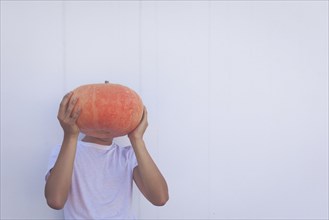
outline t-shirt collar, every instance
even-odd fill
[[[103,145],[89,142],[85,142],[80,140],[80,143],[84,146],[90,147],[102,150],[108,150],[110,149],[115,145],[113,141],[111,145]]]

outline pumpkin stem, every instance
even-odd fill
[[[106,84],[110,82],[106,80],[105,82]]]

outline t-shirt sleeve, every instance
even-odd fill
[[[51,169],[53,168],[56,162],[58,155],[60,151],[61,145],[58,145],[53,148],[49,158],[48,161],[47,172],[46,170],[45,180],[47,180],[47,179],[50,174]]]
[[[137,158],[136,157],[135,153],[133,149],[134,148],[130,146],[129,151],[129,158],[131,170],[133,171],[133,169],[137,166],[138,166]]]

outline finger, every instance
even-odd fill
[[[143,118],[147,119],[147,112],[148,114],[147,109],[144,105],[143,114]]]
[[[70,92],[66,94],[63,98],[60,104],[58,115],[61,116],[59,115],[64,115],[67,109],[67,104],[69,101],[73,93],[74,92]]]
[[[143,113],[142,117],[141,122],[147,122],[147,110],[145,106],[144,106],[143,111]]]
[[[71,117],[71,115],[77,102],[78,98],[76,97],[75,97],[71,100],[70,101],[68,105],[68,107],[65,113],[65,117]]]
[[[70,119],[74,122],[78,119],[79,115],[80,115],[81,109],[79,106],[78,109],[72,113],[72,115]]]
[[[144,113],[147,117],[147,109],[145,105],[144,108]]]

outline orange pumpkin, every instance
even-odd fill
[[[116,137],[125,135],[127,134],[137,127],[142,117],[143,111],[143,104],[141,99],[135,91],[125,86],[117,84],[112,84],[107,82],[100,84],[91,84],[80,86],[73,91],[73,96],[78,98],[78,104],[81,108],[80,116],[77,120],[77,124],[81,132],[87,135],[100,138]]]

